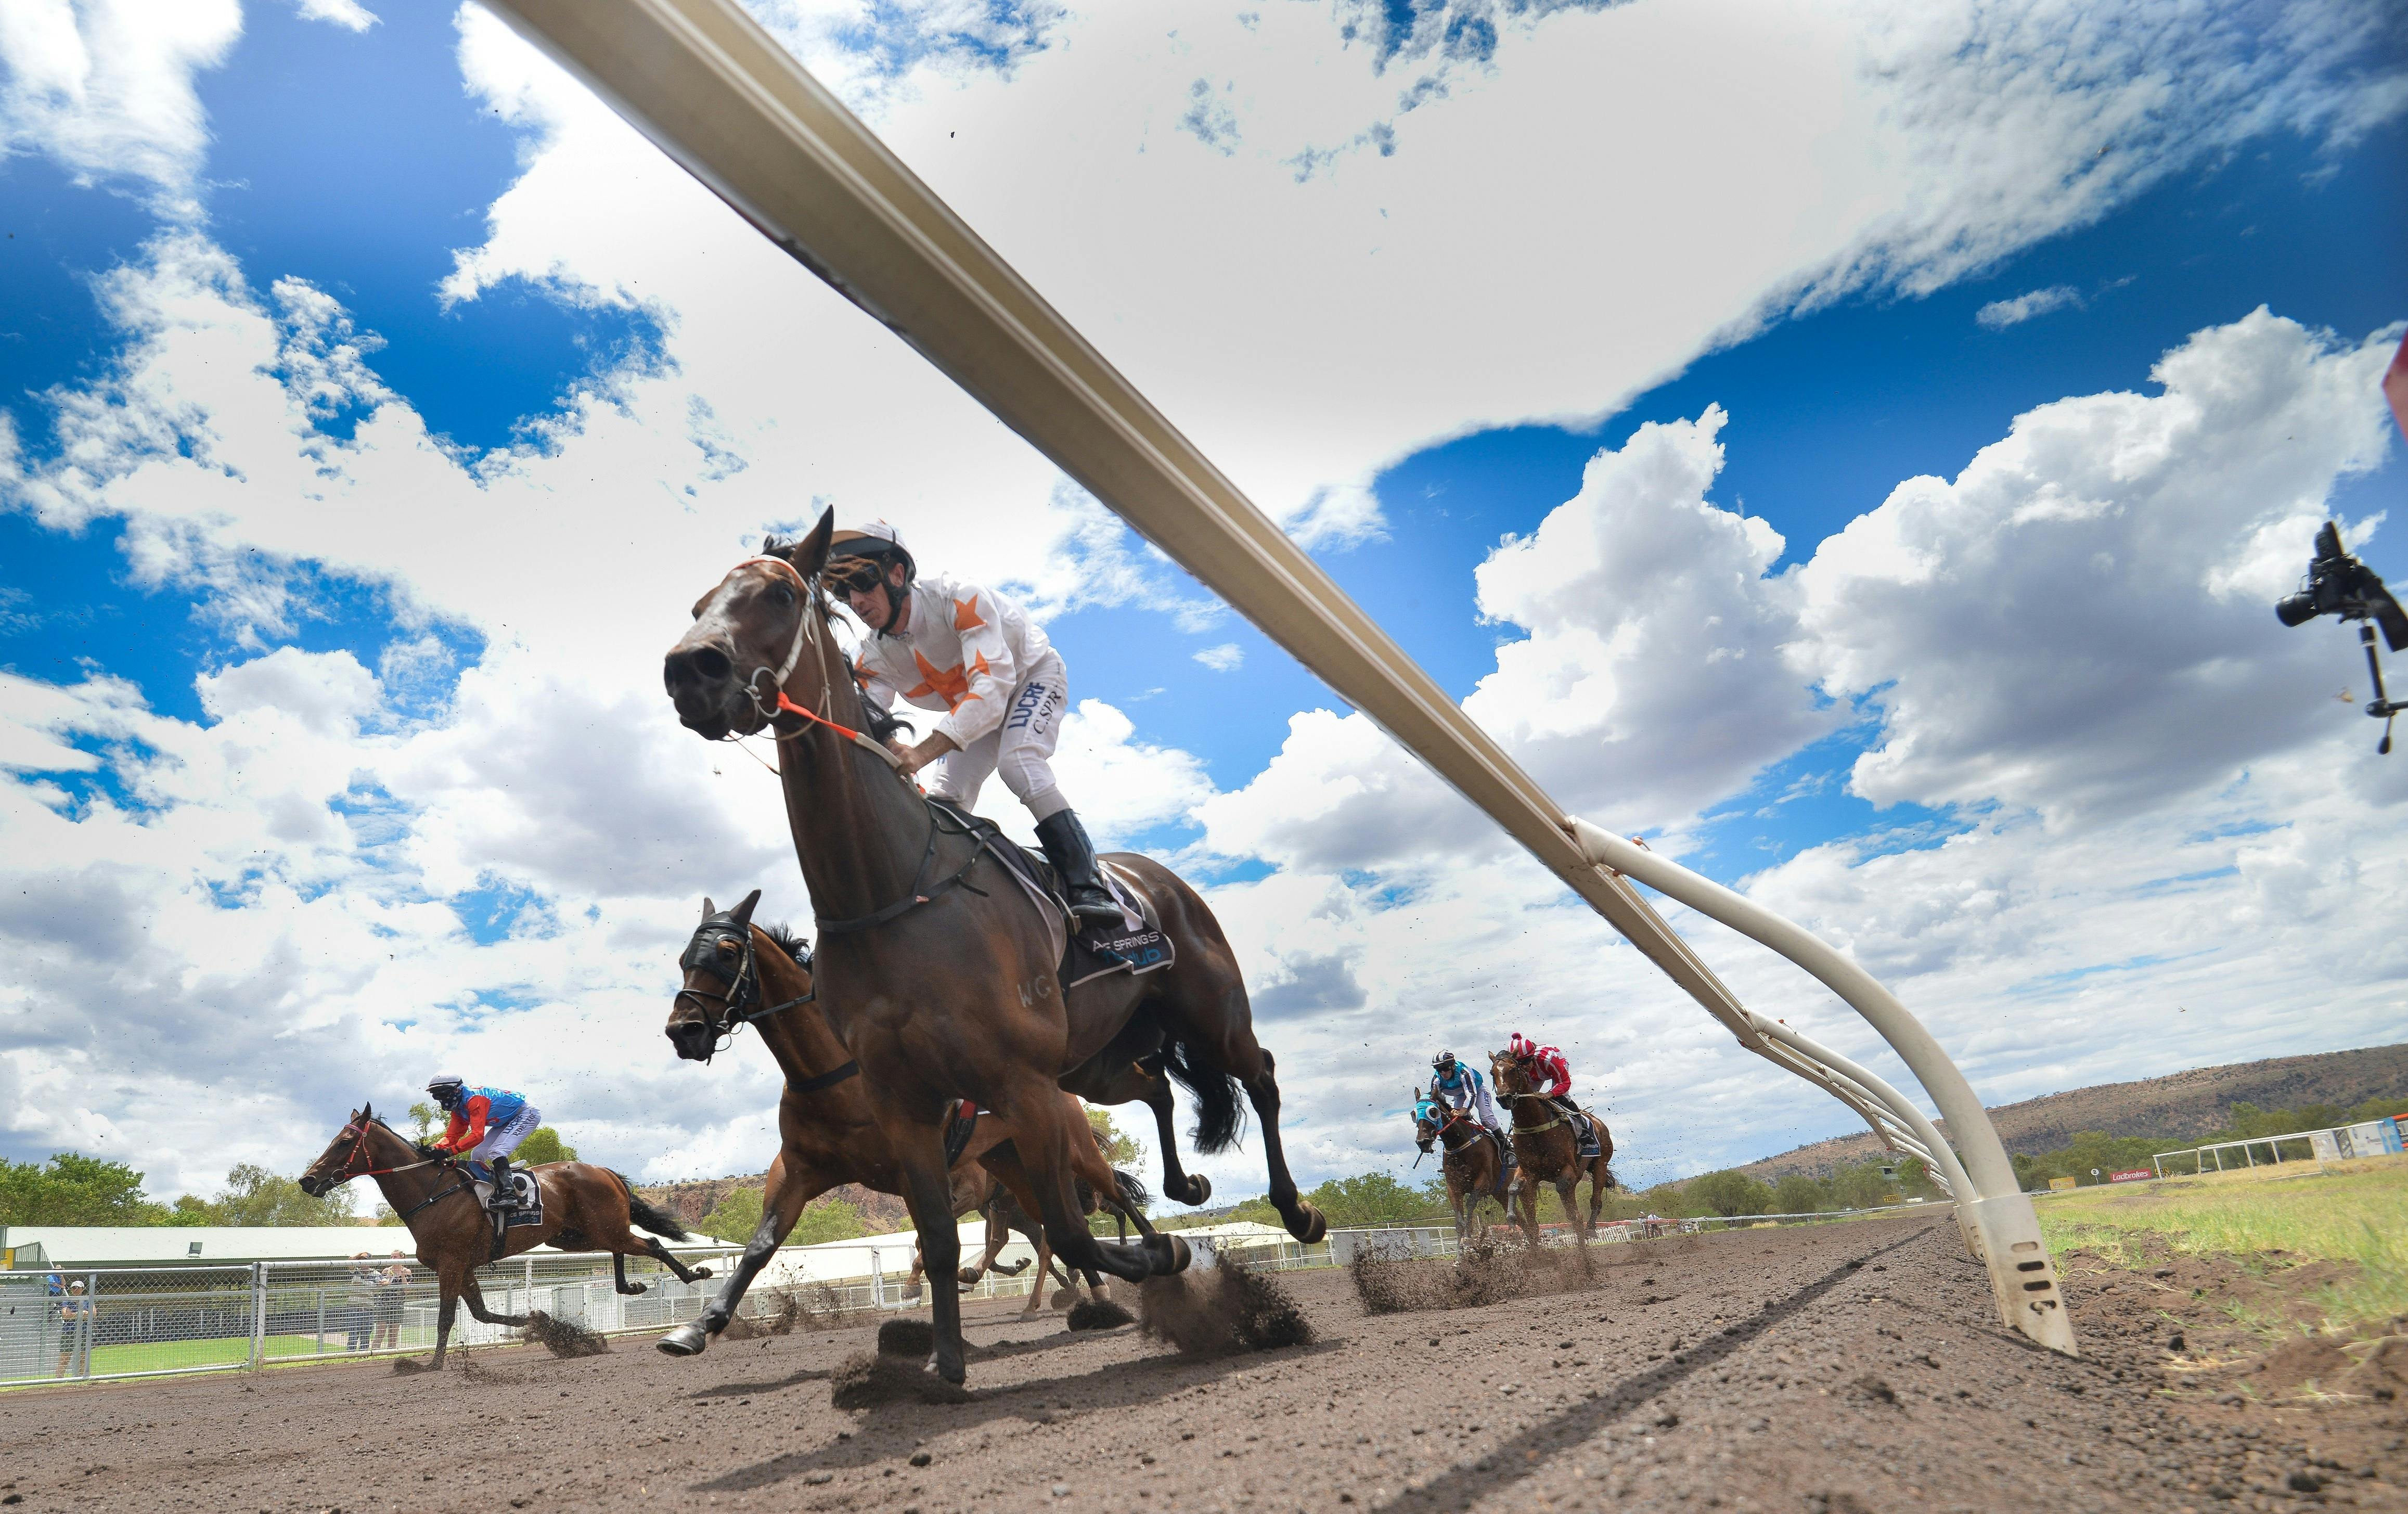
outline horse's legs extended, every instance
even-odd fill
[[[1037,1313],[1041,1306],[1046,1292],[1054,1276],[1051,1248],[1040,1225],[1033,1237],[1037,1251],[1037,1262],[1035,1276],[1027,1301],[1020,1314],[1025,1319]]]
[[[624,1268],[625,1252],[612,1252],[612,1261],[615,1291],[620,1294],[630,1296],[641,1295],[648,1291],[648,1284],[630,1284],[627,1280]]]
[[[876,1118],[890,1151],[896,1153],[901,1171],[901,1189],[929,1275],[957,1276],[960,1267],[960,1244],[953,1176],[945,1159],[941,1107],[915,1118],[899,1101],[881,1101]],[[928,1290],[935,1346],[927,1367],[949,1383],[960,1384],[966,1379],[958,1288]]]
[[[1186,1243],[1165,1233],[1149,1234],[1134,1245],[1100,1241],[1091,1233],[1075,1194],[1074,1139],[1093,1140],[1082,1115],[1049,1082],[1039,1082],[1011,1103],[1021,1161],[1034,1189],[1046,1240],[1068,1270],[1103,1272],[1133,1282],[1182,1270],[1188,1262]]]
[[[1267,1048],[1257,1047],[1258,1068],[1252,1075],[1240,1078],[1261,1127],[1269,1182],[1268,1195],[1292,1236],[1307,1246],[1320,1241],[1326,1233],[1326,1220],[1315,1207],[1301,1198],[1285,1160],[1278,1119],[1281,1099],[1275,1076],[1275,1058]]]
[[[448,1338],[453,1325],[459,1295],[457,1285],[449,1277],[440,1281],[438,1313],[434,1354],[430,1365],[432,1370],[441,1370],[448,1347]]]
[[[760,1271],[767,1264],[810,1199],[833,1186],[824,1175],[789,1161],[787,1153],[781,1149],[767,1178],[763,1218],[717,1296],[709,1303],[698,1319],[669,1332],[655,1343],[666,1355],[686,1356],[701,1354],[710,1337],[724,1332]],[[699,1269],[698,1276],[709,1276],[708,1269]],[[659,1255],[657,1241],[650,1243]]]
[[[1200,1174],[1189,1175],[1183,1171],[1179,1156],[1175,1131],[1176,1101],[1168,1076],[1141,1066],[1134,1070],[1147,1074],[1142,1099],[1154,1115],[1157,1125],[1158,1146],[1163,1163],[1163,1192],[1175,1202],[1197,1207],[1209,1202],[1212,1189],[1208,1178]]]
[[[647,1236],[642,1238],[641,1249],[666,1266],[681,1282],[691,1282],[710,1277],[714,1274],[708,1264],[690,1268],[680,1262],[659,1239]]]
[[[1582,1171],[1576,1166],[1569,1166],[1554,1182],[1567,1220],[1573,1231],[1578,1243],[1584,1246],[1590,1238],[1582,1221],[1582,1218],[1577,1206],[1576,1192]]]
[[[480,1287],[472,1274],[462,1280],[461,1296],[465,1298],[473,1318],[481,1322],[494,1323],[510,1327],[521,1327],[526,1323],[526,1316],[515,1316],[489,1311],[481,1294]]]

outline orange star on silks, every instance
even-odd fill
[[[957,633],[982,627],[988,624],[976,612],[975,606],[976,598],[975,593],[970,598],[954,601],[953,627]]]
[[[914,648],[913,656],[924,682],[906,693],[907,699],[933,693],[946,700],[949,713],[979,696],[968,692],[969,676],[959,663],[950,670],[939,670]],[[982,653],[976,656],[971,671],[982,675],[990,670]]]

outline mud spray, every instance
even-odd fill
[[[1305,1344],[1312,1340],[1312,1328],[1293,1297],[1269,1276],[1234,1265],[1150,1278],[1141,1285],[1140,1324],[1142,1334],[1168,1342],[1186,1355],[1215,1356]]]
[[[599,1334],[579,1324],[558,1319],[541,1310],[530,1310],[523,1330],[524,1336],[544,1346],[556,1358],[567,1359],[605,1354],[610,1349],[607,1340]]]
[[[1584,1291],[1601,1285],[1607,1271],[1587,1247],[1532,1249],[1518,1238],[1502,1238],[1493,1233],[1466,1241],[1453,1262],[1358,1251],[1349,1266],[1352,1281],[1368,1315],[1479,1307],[1513,1299]],[[1632,1254],[1617,1259],[1617,1263],[1656,1259],[1633,1247],[1616,1248]]]

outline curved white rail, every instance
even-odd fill
[[[906,340],[1097,497],[1270,636],[1506,829],[1749,1047],[1811,1077],[1866,1116],[1886,1144],[1918,1146],[1945,1173],[1944,1145],[1921,1135],[1912,1106],[1821,1060],[1817,1053],[1769,1035],[1627,881],[1596,865],[1574,842],[1560,808],[1332,581],[865,126],[731,0],[485,0],[491,8],[567,67],[777,244]],[[1915,1051],[1906,1058],[1959,1132],[1994,1133],[1953,1065],[1900,1008],[1893,1017]],[[2006,1322],[2061,1350],[2072,1348],[2051,1282],[2047,1311],[2025,1309],[1999,1285]],[[1999,1204],[2030,1206],[1983,1160],[1965,1187],[1948,1175],[1961,1216]]]

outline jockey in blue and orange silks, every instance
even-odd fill
[[[507,1207],[510,1202],[509,1157],[540,1122],[540,1113],[522,1093],[481,1087],[471,1089],[457,1075],[439,1074],[427,1085],[428,1093],[450,1117],[445,1132],[430,1145],[434,1149],[466,1159],[474,1175],[480,1165],[489,1168],[494,1188],[493,1207]]]

